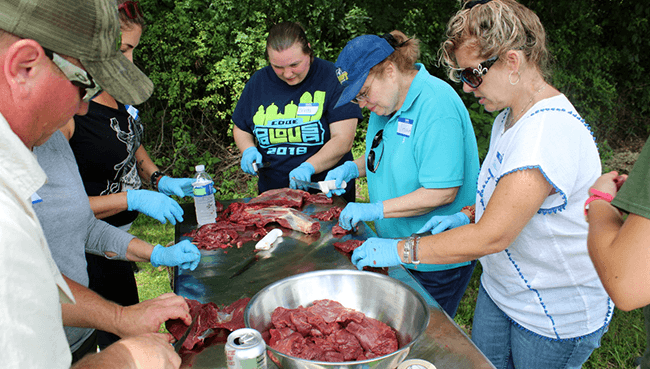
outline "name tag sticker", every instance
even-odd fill
[[[41,197],[36,193],[34,193],[31,197],[32,204],[36,204],[41,202],[43,201]]]
[[[412,129],[413,124],[413,120],[406,118],[398,118],[398,121],[397,134],[406,137],[410,137]]]
[[[319,105],[319,103],[300,103],[298,107],[297,115],[306,116],[316,115],[318,111]]]

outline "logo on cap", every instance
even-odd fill
[[[342,84],[346,81],[348,80],[348,72],[343,71],[340,67],[336,69],[336,74],[340,84]]]

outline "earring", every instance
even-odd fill
[[[511,71],[508,78],[509,79],[509,83],[514,86],[515,85],[519,82],[521,77],[520,72],[517,71],[518,78],[514,83],[512,80],[512,75],[514,72],[515,71]]]

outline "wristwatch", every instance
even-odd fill
[[[408,264],[412,263],[412,254],[414,242],[414,238],[413,236],[409,236],[405,241],[404,247],[403,250],[403,257],[404,263]]]
[[[150,180],[150,182],[152,186],[157,192],[158,190],[158,184],[159,180],[165,175],[163,173],[159,171],[154,171],[156,172],[152,173]]]

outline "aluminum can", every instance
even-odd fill
[[[229,334],[225,347],[225,351],[228,369],[267,369],[266,345],[259,331],[249,328],[242,328],[234,331]]]

